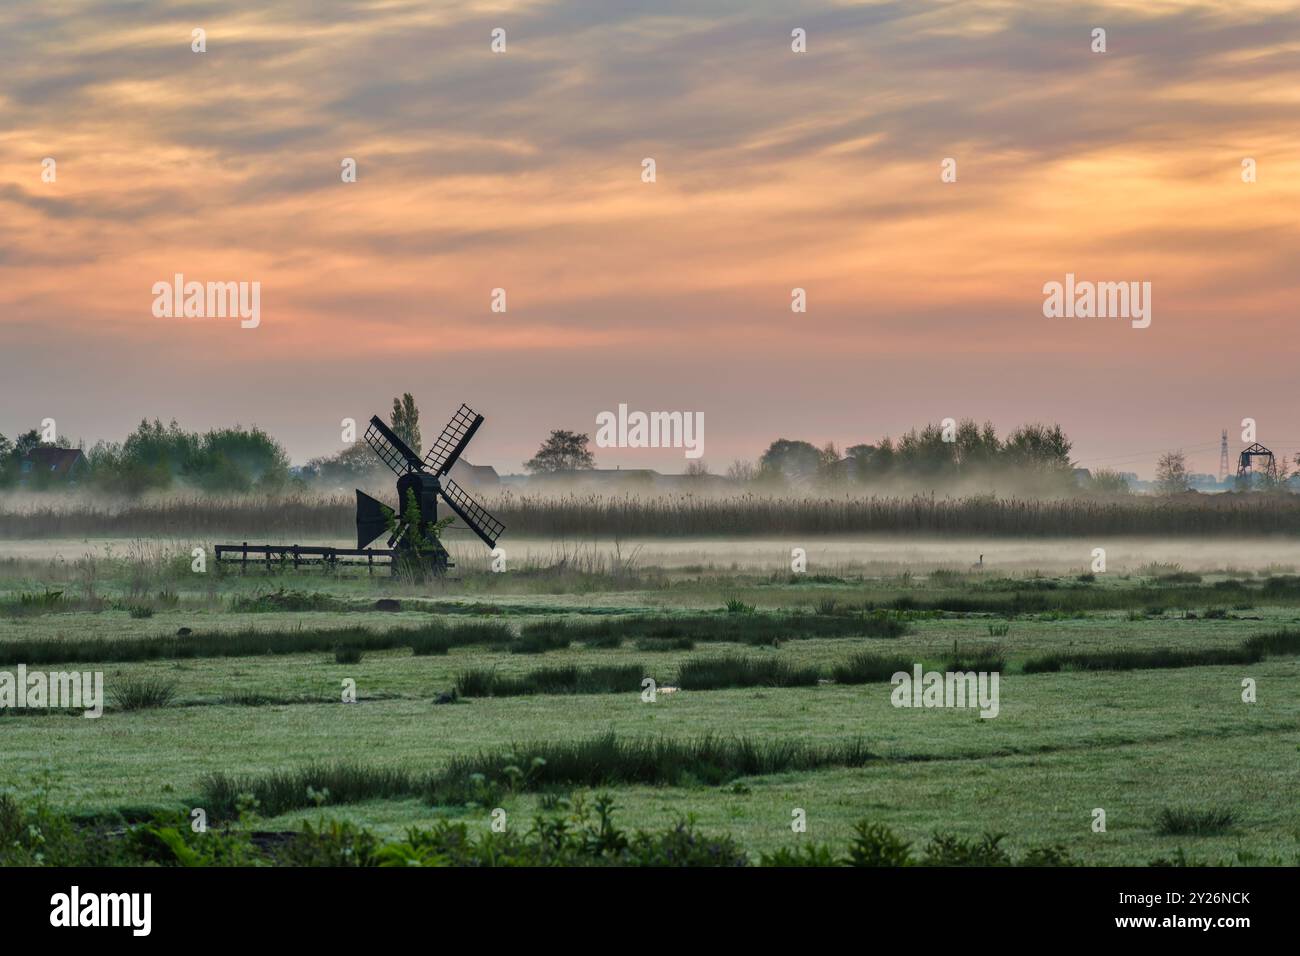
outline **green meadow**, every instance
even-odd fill
[[[621,827],[658,832],[689,818],[705,834],[730,836],[752,859],[813,844],[845,845],[861,821],[882,824],[919,848],[938,833],[973,840],[994,833],[1014,856],[1053,845],[1084,866],[1190,862],[1295,865],[1300,849],[1300,583],[1292,574],[1232,569],[1194,573],[1163,564],[1104,574],[917,568],[881,575],[846,566],[822,575],[722,564],[629,567],[593,593],[588,570],[569,566],[511,574],[468,573],[432,584],[345,573],[190,572],[187,560],[155,556],[147,578],[128,558],[109,555],[89,570],[44,559],[0,563],[0,669],[102,671],[107,704],[98,720],[64,712],[0,711],[0,781],[19,803],[39,800],[77,820],[104,820],[203,808],[215,828],[275,834],[327,819],[353,822],[388,840],[447,819],[486,835],[496,819],[522,831],[561,808],[611,795]],[[894,707],[888,677],[848,683],[847,663],[863,655],[886,669],[898,661],[936,671],[973,660],[995,661],[1000,675],[998,716],[987,720],[971,707]]]

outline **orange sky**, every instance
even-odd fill
[[[707,462],[717,471],[783,437],[852,444],[946,417],[990,419],[1003,430],[1028,420],[1060,421],[1083,463],[1150,473],[1159,450],[1184,446],[1197,470],[1216,470],[1220,428],[1238,448],[1241,418],[1258,419],[1260,440],[1290,454],[1300,449],[1292,327],[1300,257],[1300,18],[1295,3],[796,2],[328,3],[50,5],[21,2],[0,6],[0,431],[11,435],[51,416],[72,439],[121,439],[141,417],[176,418],[188,427],[257,422],[284,440],[295,461],[339,449],[339,420],[386,410],[395,391],[415,392],[430,437],[462,400],[489,416],[469,458],[514,471],[551,427],[594,432],[596,413],[618,408],[704,412]],[[1151,281],[1154,319],[1146,330],[1120,320],[1044,318],[1042,286],[1069,273],[1097,281]],[[261,282],[261,326],[243,330],[235,319],[154,318],[152,285],[180,273],[193,280]],[[599,463],[681,470],[681,450],[601,450]],[[808,313],[790,312],[794,286],[807,289]],[[1107,29],[1107,53],[1090,52],[1092,28]],[[341,182],[342,158],[358,160],[358,182]],[[939,181],[944,157],[957,159],[957,183]],[[808,31],[808,53],[790,51],[794,27]],[[506,289],[508,312],[489,311],[492,289]],[[507,30],[506,53],[488,49],[493,27]],[[190,51],[193,27],[207,30],[207,53]],[[1242,158],[1257,160],[1258,182],[1241,182]],[[642,158],[657,160],[657,183],[641,182]],[[42,182],[42,158],[57,160],[57,182]]]

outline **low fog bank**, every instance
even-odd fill
[[[1107,575],[1146,574],[1183,570],[1204,574],[1219,573],[1294,574],[1300,566],[1300,551],[1290,538],[1190,540],[1185,538],[1124,537],[1022,539],[879,535],[857,537],[757,538],[703,538],[686,541],[657,538],[586,540],[522,537],[501,540],[508,570],[528,571],[562,566],[599,571],[659,568],[688,572],[731,571],[788,576],[796,547],[804,551],[808,576],[891,577],[906,573],[923,575],[936,571],[995,576],[1061,575],[1087,572],[1093,567],[1095,547],[1105,549]],[[127,557],[145,550],[156,560],[189,555],[193,547],[209,549],[216,541],[206,538],[123,538],[4,541],[0,554],[4,559],[73,562],[82,557]],[[449,533],[445,541],[458,568],[485,572],[492,562],[488,550],[466,531]],[[342,537],[321,537],[310,544],[345,547],[355,544]],[[273,580],[285,585],[289,580],[278,574]]]

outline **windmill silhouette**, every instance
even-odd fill
[[[397,508],[393,508],[357,489],[356,521],[358,550],[363,549],[386,531],[391,533],[386,545],[395,551],[394,564],[417,565],[438,573],[451,566],[448,553],[439,540],[436,531],[439,498],[490,548],[494,548],[505,526],[462,489],[448,474],[485,419],[463,403],[422,460],[379,416],[372,417],[364,438],[380,459],[397,475]]]
[[[438,503],[440,498],[489,548],[494,548],[505,526],[462,489],[448,474],[485,419],[463,403],[422,460],[380,417],[372,417],[364,438],[380,459],[397,475],[397,505],[393,508],[357,489],[356,519],[357,549],[295,545],[215,545],[217,562],[237,563],[246,571],[251,556],[268,569],[322,564],[331,568],[358,562],[345,559],[364,558],[366,567],[373,573],[377,558],[387,558],[394,574],[401,570],[440,574],[452,566],[449,554],[438,538]],[[366,547],[387,531],[387,550]]]

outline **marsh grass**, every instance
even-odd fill
[[[706,690],[747,687],[803,687],[816,685],[821,678],[820,669],[810,666],[800,667],[773,657],[750,658],[737,655],[686,660],[680,665],[675,683],[683,690]]]
[[[697,646],[693,638],[683,636],[674,638],[656,637],[641,637],[636,640],[635,646],[638,650],[652,652],[691,651]]]
[[[500,697],[539,694],[590,694],[638,692],[645,671],[642,665],[634,663],[583,668],[572,665],[539,668],[520,675],[503,675],[490,668],[469,669],[461,672],[456,679],[456,692],[463,697]]]
[[[911,673],[914,663],[912,659],[900,656],[888,656],[865,652],[860,652],[841,662],[837,663],[832,667],[831,676],[836,683],[849,685],[885,682],[889,682],[894,674],[900,672]]]
[[[157,708],[169,706],[175,701],[177,694],[177,686],[174,682],[159,678],[145,677],[115,677],[109,695],[109,702],[115,710],[129,711]]]
[[[420,773],[397,767],[377,767],[345,762],[321,763],[259,775],[210,774],[202,783],[202,803],[212,814],[232,815],[251,798],[258,813],[269,817],[313,805],[343,804],[420,795],[433,805],[463,805],[497,797],[506,792],[545,791],[560,787],[630,784],[677,786],[692,784],[717,786],[741,777],[833,767],[858,767],[876,759],[861,740],[819,745],[797,740],[735,738],[709,734],[691,739],[653,738],[618,738],[612,732],[587,739],[537,742],[454,757],[440,772]]]
[[[1165,836],[1209,836],[1222,834],[1230,830],[1236,822],[1235,812],[1228,808],[1218,808],[1202,809],[1164,807],[1157,816],[1155,825],[1156,833]]]
[[[664,615],[645,615],[577,621],[554,619],[530,623],[523,628],[520,636],[552,640],[565,646],[574,641],[587,645],[605,646],[604,641],[640,640],[646,638],[688,641],[701,643],[724,642],[763,646],[773,645],[785,640],[843,637],[894,638],[908,632],[908,625],[897,616],[883,613],[819,615],[799,613],[764,613],[748,611],[739,613]]]
[[[356,627],[344,628],[265,630],[247,630],[224,632],[199,632],[184,636],[138,637],[114,639],[100,639],[70,635],[54,639],[19,639],[0,642],[0,663],[119,662],[171,659],[234,657],[293,654],[332,650],[341,643],[366,651],[377,651],[403,647],[414,647],[435,637],[445,638],[454,646],[465,644],[499,644],[512,638],[510,630],[506,625],[488,622],[467,622],[459,624],[428,624],[414,628],[397,628],[379,631]]]
[[[1244,645],[1236,647],[1179,649],[1166,647],[1146,649],[1124,649],[1082,652],[1058,652],[1027,659],[1022,667],[1026,674],[1055,672],[1067,670],[1092,671],[1117,671],[1141,669],[1156,669],[1245,664],[1259,662],[1265,655],[1261,649]]]
[[[955,640],[952,652],[945,661],[944,669],[949,672],[1002,672],[1006,666],[1006,654],[1001,645],[990,645],[961,648]]]
[[[505,750],[456,757],[431,780],[426,797],[433,804],[459,804],[475,799],[479,793],[517,786],[531,791],[560,786],[588,786],[631,784],[678,786],[691,783],[715,786],[743,777],[823,768],[860,766],[875,758],[860,740],[819,746],[796,740],[760,740],[707,735],[691,739],[649,738],[619,738],[611,733],[583,740],[537,742]]]
[[[361,662],[363,658],[363,651],[360,647],[350,644],[337,644],[334,648],[334,660],[336,664],[357,664]]]

